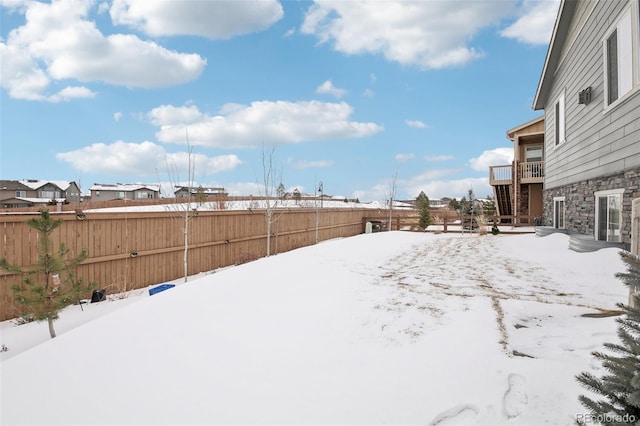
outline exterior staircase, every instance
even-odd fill
[[[507,216],[512,215],[511,189],[511,185],[504,185],[495,185],[494,187],[496,202],[496,206],[498,209],[498,214],[502,216]]]

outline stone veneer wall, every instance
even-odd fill
[[[543,190],[544,226],[553,226],[553,198],[565,196],[565,227],[571,232],[589,235],[594,235],[595,230],[595,192],[624,188],[621,217],[621,234],[623,243],[630,244],[631,228],[631,218],[632,200],[640,196],[640,168],[635,168],[627,171],[574,183],[560,187]]]
[[[514,213],[517,215],[530,215],[529,208],[529,185],[520,185],[519,194],[518,207],[518,211]],[[529,223],[527,219],[523,219],[521,223]],[[531,223],[533,223],[533,219],[531,219]]]

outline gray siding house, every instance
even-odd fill
[[[533,105],[534,110],[544,110],[545,134],[545,176],[543,194],[545,225],[567,229],[570,233],[581,234],[593,240],[612,243],[628,247],[631,236],[631,214],[632,200],[640,196],[640,0],[601,1],[585,0],[570,1],[562,0]]]
[[[197,196],[201,195],[206,198],[219,197],[223,197],[228,195],[228,194],[223,187],[204,187],[200,186],[196,187],[180,186],[175,186],[174,195],[177,198],[185,198],[189,196],[189,192],[193,196]]]
[[[160,185],[135,184],[124,184],[120,183],[112,184],[106,184],[94,183],[90,189],[92,201],[130,200],[134,200],[159,198],[160,194]]]
[[[4,208],[12,208],[42,206],[58,203],[68,203],[79,202],[81,199],[81,191],[79,186],[73,181],[50,181],[34,179],[26,179],[24,180],[0,180],[0,205]]]

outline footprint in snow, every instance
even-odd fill
[[[473,405],[459,405],[437,415],[429,425],[435,426],[436,425],[441,426],[452,425],[473,425],[477,423],[475,420],[478,413],[478,411]]]
[[[509,418],[513,418],[519,416],[525,408],[528,402],[528,397],[526,391],[526,383],[524,377],[518,374],[513,373],[509,375],[508,382],[508,388],[503,399],[503,408],[505,415]]]

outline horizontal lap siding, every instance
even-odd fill
[[[88,213],[85,220],[76,220],[75,213],[52,214],[56,218],[63,218],[63,223],[52,235],[55,250],[61,241],[67,245],[71,257],[86,249],[89,258],[74,271],[79,279],[96,282],[96,288],[105,288],[109,294],[117,293],[183,277],[184,227],[184,212],[144,213]],[[190,275],[257,259],[266,255],[266,221],[264,211],[219,211],[200,212],[189,220],[189,238],[188,271]],[[316,240],[316,218],[319,222],[318,240],[359,235],[363,230],[363,218],[371,215],[372,210],[360,209],[294,209],[274,212],[273,219],[279,221],[272,224],[271,253],[278,253],[313,244]],[[25,267],[36,263],[38,250],[37,233],[26,225],[26,220],[35,214],[13,214],[0,216],[1,255],[13,264]],[[13,301],[12,285],[19,283],[20,277],[0,271],[0,320],[13,318],[19,313]],[[394,218],[404,213],[394,211]]]
[[[555,73],[553,86],[545,108],[546,135],[545,188],[549,189],[640,166],[639,148],[640,135],[638,131],[640,112],[640,95],[636,92],[612,110],[604,113],[604,72],[602,39],[629,3],[625,2],[597,2],[591,14],[594,2],[578,2],[568,40],[575,40],[572,44],[568,43],[563,54],[563,59]],[[566,142],[555,147],[554,126],[554,104],[563,89],[566,94],[565,108],[566,132]],[[587,105],[577,104],[578,92],[590,86],[592,90],[592,101]],[[586,25],[581,25],[587,19]]]

